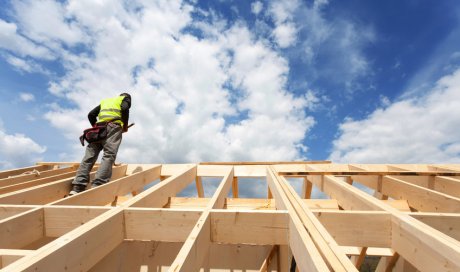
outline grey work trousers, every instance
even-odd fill
[[[97,171],[93,182],[93,186],[98,186],[107,183],[110,179],[112,175],[112,167],[115,161],[119,146],[120,146],[122,138],[122,129],[120,125],[112,123],[107,124],[107,138],[101,142],[95,143],[91,143],[87,146],[85,154],[77,171],[76,176],[72,184],[77,186],[84,190],[89,182],[89,174],[91,170],[98,158],[99,153],[103,150],[103,155],[100,166]]]

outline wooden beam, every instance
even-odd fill
[[[124,233],[123,210],[116,208],[113,210],[109,211],[81,226],[71,231],[15,262],[2,270],[6,272],[25,271],[87,271],[121,243],[124,237]]]
[[[202,211],[184,210],[156,209],[136,208],[126,208],[124,213],[125,219],[126,239],[141,240],[147,240],[169,242],[184,242],[192,230],[197,221],[201,217]]]
[[[238,185],[238,179],[237,177],[233,177],[232,190],[233,198],[238,198],[238,190],[239,192]]]
[[[278,175],[278,179],[283,190],[288,197],[296,212],[305,227],[308,231],[318,249],[323,257],[333,270],[356,270],[354,266],[342,251],[337,243],[318,220],[304,202],[303,202],[289,183],[284,177]]]
[[[182,168],[182,171],[173,176],[171,176],[141,193],[124,203],[124,206],[128,207],[143,207],[160,208],[165,206],[168,202],[169,197],[173,197],[182,190],[196,178],[196,166],[192,165],[187,168]]]
[[[38,205],[43,205],[63,198],[67,195],[71,188],[71,183],[74,178],[57,181],[29,188],[20,190],[16,192],[8,193],[0,196],[0,204],[15,204]],[[112,179],[116,179],[124,176],[126,169],[126,165],[113,168]],[[91,178],[93,178],[95,174],[94,170],[90,175]]]
[[[144,165],[138,167],[142,168],[131,175],[121,177],[105,184],[85,191],[70,197],[64,198],[50,204],[53,205],[78,205],[93,206],[106,205],[114,200],[118,196],[123,196],[137,190],[141,189],[146,185],[160,178],[161,165]]]
[[[302,198],[308,199],[311,198],[311,194],[313,185],[308,179],[309,178],[305,177],[303,179],[302,194]]]
[[[273,245],[271,250],[269,252],[267,256],[261,266],[259,270],[259,272],[269,272],[270,266],[272,262],[272,260],[277,253],[278,249],[278,247],[277,245]]]
[[[336,177],[332,176],[308,176],[309,180],[313,182],[318,188],[322,188],[322,191],[329,195],[331,198],[336,199],[341,207],[347,210],[373,210],[377,211],[382,209],[377,205],[372,202],[367,201],[368,195],[365,193],[343,181],[339,181]],[[352,190],[356,193],[350,196],[350,190]]]
[[[217,243],[242,244],[271,245],[284,245],[288,244],[287,238],[288,226],[288,217],[286,211],[225,211],[227,210],[217,211],[213,210],[211,213],[211,238],[212,242]]]
[[[75,176],[76,172],[77,171],[72,171],[72,172],[56,175],[54,176],[41,178],[33,179],[30,181],[19,182],[15,182],[10,185],[1,187],[0,190],[0,194],[3,194],[16,191],[23,189],[32,187],[45,184],[52,182],[70,178]],[[53,170],[51,171],[55,171],[57,170]]]
[[[460,270],[460,242],[438,231],[407,215],[402,213],[344,182],[343,182],[332,176],[328,176],[327,180],[336,187],[345,186],[348,190],[348,198],[358,198],[369,203],[369,206],[391,213],[392,217],[392,248],[407,260],[416,266],[418,270],[437,271],[441,269],[450,269],[453,271]]]
[[[204,196],[204,194],[202,182],[202,178],[198,176],[197,175],[195,180],[196,184],[197,192],[198,197],[203,198]]]
[[[5,249],[21,249],[30,244],[44,237],[44,217],[43,208],[37,208],[30,210],[0,221],[0,248]]]
[[[445,234],[459,241],[460,241],[460,213],[443,213],[445,214],[437,213],[427,213],[417,212],[415,213],[406,213],[416,219]]]
[[[276,201],[277,209],[284,209],[288,211],[289,217],[288,225],[289,233],[289,245],[294,255],[298,261],[297,265],[299,266],[302,271],[329,271],[330,267],[326,263],[321,256],[312,239],[300,220],[300,219],[291,203],[285,193],[277,177],[271,168],[267,167],[267,180],[271,191]]]
[[[40,207],[41,206],[25,205],[1,205],[0,208],[0,220],[22,213],[26,211],[32,210],[32,209]]]
[[[45,221],[44,235],[47,237],[59,237],[86,223],[100,215],[109,210],[109,208],[101,207],[87,207],[69,206],[65,207],[53,206],[49,206],[44,208],[44,223]]]
[[[15,176],[27,174],[27,172],[30,172],[35,170],[38,171],[44,171],[49,170],[52,168],[50,166],[40,165],[35,165],[37,166],[32,166],[21,168],[9,170],[0,171],[0,179],[3,179]]]
[[[313,212],[328,232],[340,246],[378,247],[391,247],[391,239],[392,231],[391,214],[381,211],[364,212],[362,211],[331,211],[324,210],[320,211],[313,211]]]
[[[210,213],[211,209],[223,208],[226,197],[232,185],[233,177],[233,167],[230,170],[222,180],[219,186],[202,214],[195,225],[171,266],[170,271],[198,271],[203,265],[205,258],[209,255],[209,251],[211,246],[211,218]]]
[[[7,249],[0,249],[0,268],[3,268],[21,258],[34,251],[29,250],[25,250]]]
[[[37,175],[38,174],[29,174],[16,176],[8,178],[0,179],[0,187],[10,186],[18,184],[35,180],[39,179],[50,178],[50,177],[63,175],[65,176],[62,178],[68,177],[64,175],[72,172],[75,172],[76,168],[74,167],[67,167],[69,168],[64,168],[53,170],[55,169],[42,171]]]
[[[360,268],[366,256],[366,252],[368,248],[367,247],[363,247],[361,250],[360,254],[357,257],[355,261],[355,265],[357,269],[361,269]]]
[[[382,193],[396,199],[406,199],[410,206],[420,211],[429,212],[460,212],[460,199],[428,189],[398,179],[390,176],[384,176],[383,178]]]
[[[460,180],[456,178],[451,177],[447,177],[437,176],[434,181],[434,189],[442,193],[444,193],[450,195],[454,197],[460,198]]]

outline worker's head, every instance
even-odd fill
[[[131,106],[131,95],[127,93],[123,93],[118,96],[124,96],[125,98],[123,100],[128,102],[130,108]]]

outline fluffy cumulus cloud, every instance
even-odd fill
[[[102,98],[128,91],[132,96],[132,106],[129,121],[137,123],[124,137],[118,159],[127,162],[165,162],[243,160],[287,160],[302,159],[307,147],[301,144],[314,122],[306,113],[315,99],[310,91],[304,95],[294,95],[286,89],[289,66],[287,60],[271,47],[268,38],[254,36],[243,21],[230,23],[218,18],[211,12],[200,11],[189,3],[177,0],[151,1],[68,1],[63,3],[46,0],[36,2],[23,0],[15,3],[15,22],[11,24],[10,32],[28,41],[38,47],[46,44],[52,55],[57,57],[65,71],[63,76],[50,82],[49,92],[67,103],[51,104],[45,118],[74,142],[75,136],[88,126],[86,115]],[[80,152],[70,152],[63,159],[80,160],[81,148],[75,144],[74,149]],[[279,21],[287,24],[291,20],[278,10]],[[30,57],[35,57],[25,51],[20,51]],[[197,12],[203,15],[196,17]]]
[[[300,4],[298,0],[280,0],[271,2],[269,13],[272,17],[275,24],[275,28],[273,31],[273,35],[275,40],[279,47],[286,48],[295,44],[297,40],[297,27],[294,20],[295,11],[299,8]]]
[[[460,117],[460,69],[452,74],[441,78],[432,90],[418,97],[406,98],[392,104],[385,108],[381,108],[372,113],[369,117],[363,120],[348,120],[340,126],[340,134],[334,143],[334,150],[330,158],[335,162],[386,163],[441,163],[460,162]]]
[[[3,146],[0,150],[0,169],[8,169],[20,167],[34,164],[38,161],[41,161],[42,159],[41,155],[46,151],[46,147],[40,145],[30,138],[22,134],[7,134],[4,130],[0,119],[0,146]]]

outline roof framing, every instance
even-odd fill
[[[225,271],[240,269],[259,271],[290,271],[293,258],[299,271],[357,271],[367,256],[381,256],[377,269],[391,271],[460,271],[460,165],[392,164],[335,164],[325,161],[313,162],[239,162],[184,164],[123,164],[114,166],[112,180],[104,185],[67,198],[78,163],[39,163],[34,166],[0,172],[0,264],[4,271],[130,271],[197,271],[201,269]],[[240,182],[250,183],[251,178],[264,178],[267,198],[239,199]],[[215,190],[210,195],[204,180],[212,177]],[[329,199],[312,199],[318,191],[325,193]],[[193,188],[195,197],[179,197],[186,192],[190,195]],[[164,253],[154,253],[160,247]]]

